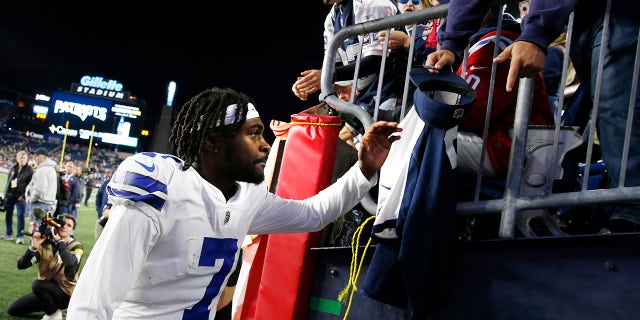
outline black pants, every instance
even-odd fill
[[[10,305],[7,310],[7,313],[12,316],[26,316],[33,313],[39,312],[43,312],[48,315],[55,313],[59,309],[67,309],[70,298],[70,296],[63,292],[60,288],[54,281],[44,280],[35,280],[32,284],[32,292],[19,298]]]
[[[84,205],[86,206],[88,205],[88,201],[92,193],[93,187],[86,187],[85,192]]]

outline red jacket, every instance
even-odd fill
[[[487,154],[498,177],[505,177],[507,173],[511,144],[509,132],[513,127],[517,97],[517,82],[512,92],[506,92],[505,86],[509,68],[509,61],[497,65],[490,125],[488,132]],[[466,70],[465,79],[476,92],[476,98],[471,112],[466,115],[459,129],[461,131],[473,132],[482,138],[488,101],[491,72],[496,31],[491,31],[483,36],[470,48]],[[554,125],[554,117],[549,104],[541,73],[535,77],[534,90],[529,125]],[[518,37],[517,33],[503,29],[501,33],[500,52]],[[463,66],[459,66],[457,74],[461,75]]]

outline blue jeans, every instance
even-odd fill
[[[73,215],[76,219],[78,214],[78,209],[76,205],[74,204],[69,204],[67,207],[67,211],[66,213]]]
[[[628,112],[635,59],[637,40],[640,24],[636,19],[630,19],[623,17],[616,17],[616,10],[613,10],[610,23],[609,42],[605,54],[598,108],[597,123],[597,129],[602,155],[608,171],[609,187],[617,187],[620,181],[621,161],[623,153]],[[596,75],[600,51],[602,47],[603,17],[579,37],[580,48],[584,64],[590,68],[591,98],[595,97]],[[640,186],[640,90],[636,89],[636,99],[634,103],[634,112],[627,166],[625,174],[625,186]],[[629,202],[615,205],[610,208],[611,220],[622,219],[640,224],[640,204]]]
[[[16,235],[21,238],[23,232],[25,223],[24,218],[29,206],[25,201],[17,201],[17,198],[8,197],[5,204],[6,210],[5,220],[6,224],[6,230],[5,234],[10,236],[13,235],[13,216],[14,206],[15,206],[17,217],[17,231]]]

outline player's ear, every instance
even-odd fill
[[[206,137],[202,143],[203,147],[203,153],[206,154],[215,155],[216,152],[217,154],[217,142],[213,139],[210,137]]]

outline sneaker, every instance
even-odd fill
[[[605,227],[605,228],[600,229],[599,234],[612,234],[612,231],[608,228]]]
[[[46,313],[42,318],[42,320],[63,320],[63,318],[61,310],[56,310],[56,312],[50,315],[46,315]]]
[[[23,237],[17,237],[16,240],[16,244],[24,244]]]
[[[12,241],[13,239],[13,237],[9,235],[4,235],[0,238],[3,240]]]

